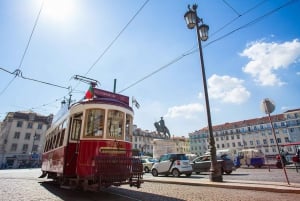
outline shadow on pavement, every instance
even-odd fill
[[[137,188],[133,187],[132,186],[133,190],[120,187],[114,187],[104,188],[98,192],[86,191],[70,189],[63,189],[58,186],[55,182],[51,181],[45,181],[43,182],[39,182],[42,187],[43,187],[51,193],[56,196],[63,200],[82,201],[116,201],[120,200],[133,201],[139,200],[148,201],[158,200],[171,201],[184,201],[184,200],[172,197],[163,196],[151,193],[139,192]]]

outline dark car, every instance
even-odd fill
[[[204,156],[200,156],[194,159],[191,164],[193,168],[193,172],[197,173],[195,174],[200,174],[200,172],[209,172],[211,166],[211,162],[210,155],[202,155]],[[224,154],[220,156],[217,156],[217,163],[220,165],[222,173],[231,174],[233,170],[235,170],[234,164],[230,157],[228,155]]]

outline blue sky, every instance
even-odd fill
[[[300,108],[299,100],[300,72],[300,0],[251,0],[247,1],[231,0],[214,0],[210,1],[198,0],[75,0],[71,1],[65,0],[45,0],[38,21],[37,17],[43,1],[39,0],[0,0],[0,120],[4,118],[8,112],[32,110],[43,115],[55,114],[59,110],[61,100],[68,97],[69,90],[24,79],[9,73],[19,69],[24,77],[72,88],[72,99],[79,101],[89,86],[71,78],[75,75],[82,75],[98,80],[102,89],[112,91],[115,79],[117,79],[116,91],[128,96],[136,98],[141,107],[135,110],[134,124],[145,130],[155,131],[153,123],[163,116],[172,136],[187,136],[191,132],[207,126],[201,69],[197,42],[196,31],[187,29],[183,16],[187,10],[187,4],[198,4],[198,15],[210,27],[208,41],[202,42],[212,120],[213,125],[265,116],[260,107],[261,101],[266,97],[274,101],[276,108],[273,114],[278,114],[290,109]]]

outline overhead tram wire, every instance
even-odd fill
[[[238,16],[234,18],[223,26],[213,33],[212,32],[211,37],[219,32],[228,26],[241,17],[252,11],[258,7],[260,6],[268,0],[264,0],[254,6],[243,13],[242,14],[238,14]],[[229,5],[229,7],[233,9],[232,6]]]
[[[111,42],[103,52],[96,60],[91,66],[85,74],[85,77],[93,68],[105,54],[112,46],[117,40],[121,35],[128,27],[131,23],[142,10],[146,5],[149,1],[150,0],[146,0],[144,3],[134,15],[129,21],[117,35]]]
[[[133,16],[128,22],[117,35],[110,43],[106,48],[95,61],[89,68],[87,72],[83,75],[86,76],[87,76],[87,75],[95,66],[102,58],[108,51],[117,40],[128,27],[131,23],[137,16],[139,14],[149,1],[150,0],[146,0],[143,4]],[[75,89],[79,84],[79,80],[77,84],[74,88]]]
[[[210,42],[209,42],[205,45],[202,47],[204,48],[236,32],[240,30],[256,23],[260,21],[264,18],[293,3],[300,0],[290,0],[290,1],[276,8],[257,18],[238,28],[233,30]],[[169,66],[177,62],[186,56],[193,54],[199,51],[196,48],[195,50],[189,51],[174,59],[172,61],[165,65],[159,68],[153,72],[145,76],[127,87],[120,91],[119,92],[119,93],[123,92],[128,89],[138,84],[139,83],[155,74]],[[258,4],[246,12],[248,12],[253,9],[260,5],[261,4]]]
[[[238,31],[247,27],[255,24],[262,20],[268,16],[291,4],[294,3],[300,0],[290,0],[290,1],[270,11],[259,17],[258,17],[251,21],[229,32],[207,43],[204,47],[205,47],[214,43]],[[197,52],[199,50],[194,50],[194,52]]]
[[[193,48],[192,49],[187,51],[181,55],[174,59],[168,63],[162,66],[153,72],[147,75],[135,82],[130,85],[117,93],[121,93],[130,88],[136,85],[146,79],[157,73],[162,70],[166,68],[180,60],[184,57],[189,55],[193,53],[193,51],[191,51]]]
[[[240,18],[241,15],[238,11],[233,8],[227,1],[223,0],[223,2],[237,14],[237,16],[239,16]]]
[[[41,5],[40,9],[37,16],[32,30],[28,41],[22,56],[19,64],[18,69],[21,69],[22,65],[23,62],[28,49],[34,32],[38,22],[41,12],[43,8],[44,2],[44,0],[43,1]],[[4,89],[0,92],[0,96],[5,92],[14,80],[15,80],[16,76],[4,87]]]
[[[24,79],[33,81],[48,85],[57,87],[67,89],[68,89],[69,91],[70,87],[66,87],[51,83],[39,80],[36,79],[23,76],[22,71],[19,69],[17,69],[13,72],[11,72],[1,67],[0,66],[0,70],[2,70],[13,75],[15,75],[14,78],[15,79],[16,77],[20,77]]]

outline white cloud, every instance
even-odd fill
[[[183,105],[179,106],[176,106],[169,108],[167,114],[164,116],[167,117],[174,118],[178,117],[182,117],[186,119],[197,118],[195,117],[199,116],[199,112],[203,112],[204,110],[204,106],[200,104],[196,103],[192,103],[192,104]]]
[[[247,46],[247,48],[239,55],[247,57],[251,60],[243,69],[244,73],[249,73],[253,78],[254,76],[255,81],[261,85],[266,86],[279,86],[285,84],[275,73],[275,71],[281,69],[286,68],[293,63],[297,62],[300,57],[300,44],[299,40],[295,39],[295,40],[289,42],[279,43],[274,43],[276,42],[269,43],[258,41],[254,42]]]
[[[300,72],[295,72],[297,73],[295,74],[300,76]]]
[[[213,99],[221,100],[222,102],[231,103],[235,103],[239,104],[244,102],[247,101],[250,96],[250,92],[242,85],[244,81],[237,78],[232,77],[228,76],[219,76],[215,74],[208,79],[208,83],[209,97]]]

